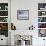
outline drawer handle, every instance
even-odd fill
[[[1,40],[3,40],[2,38]]]
[[[45,40],[44,38],[43,40]]]

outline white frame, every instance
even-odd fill
[[[17,10],[17,20],[29,20],[29,10]]]

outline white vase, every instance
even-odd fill
[[[21,40],[21,46],[25,46],[25,41],[23,40]]]

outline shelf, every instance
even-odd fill
[[[46,22],[37,22],[40,23],[46,23]]]
[[[40,17],[46,17],[46,15],[42,16],[37,16]]]
[[[40,29],[46,29],[46,28],[37,28]]]
[[[0,3],[0,28],[1,32],[0,30],[0,35],[5,35],[5,37],[8,37],[8,22],[9,24],[8,19],[8,3]]]
[[[46,10],[37,10],[40,11],[46,11]]]
[[[1,23],[9,23],[7,22],[0,22]]]
[[[7,10],[0,10],[1,11],[9,11]]]
[[[0,16],[1,17],[9,17],[7,16]]]
[[[38,36],[41,37],[46,37],[46,3],[38,3]]]

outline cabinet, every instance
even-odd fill
[[[5,35],[5,37],[8,37],[8,3],[0,3],[0,35]]]
[[[38,3],[38,26],[39,36],[42,37],[46,37],[46,3]]]
[[[8,45],[8,38],[3,35],[1,36],[0,34],[0,45]]]
[[[38,46],[46,46],[46,37],[39,37],[38,40]]]

